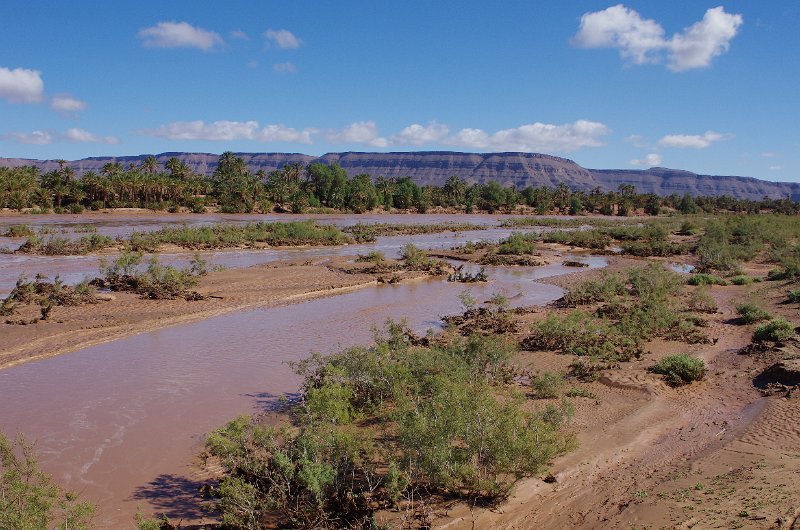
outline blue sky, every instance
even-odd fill
[[[656,165],[713,174],[749,175],[769,180],[800,181],[800,71],[799,4],[795,2],[630,1],[623,4],[592,1],[337,1],[229,1],[50,2],[13,1],[4,5],[0,41],[0,157],[65,158],[185,151],[291,152],[452,150],[477,152],[532,151],[568,157],[589,168],[642,168]]]

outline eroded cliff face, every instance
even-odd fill
[[[634,184],[639,191],[650,192],[663,196],[675,193],[681,195],[687,192],[692,195],[726,195],[744,199],[759,200],[766,196],[772,198],[790,198],[800,201],[800,183],[772,182],[757,179],[750,177],[701,175],[686,171],[661,168],[651,168],[647,170],[589,170],[597,180],[603,182],[606,189],[617,189],[620,184]]]
[[[365,173],[373,176],[398,177],[408,176],[421,185],[433,184],[442,185],[448,177],[455,175],[471,183],[482,183],[493,179],[505,186],[515,185],[519,188],[530,186],[556,186],[563,183],[575,190],[589,191],[598,187],[604,191],[617,190],[620,184],[634,184],[638,192],[650,192],[662,195],[689,193],[693,195],[727,195],[744,199],[760,199],[766,196],[774,198],[789,197],[800,201],[800,183],[777,183],[746,177],[698,175],[691,172],[661,168],[653,168],[646,170],[588,170],[568,159],[536,153],[468,153],[434,151],[418,152],[367,153],[363,152],[329,153],[319,157],[295,153],[238,153],[253,171],[263,170],[268,172],[294,162],[306,164],[316,161],[340,164],[350,176]],[[211,174],[216,167],[219,154],[166,152],[155,156],[162,166],[174,155],[198,173]],[[100,172],[107,162],[120,162],[126,167],[131,163],[140,164],[147,155],[118,157],[95,157],[67,162],[80,175],[89,171]],[[7,159],[0,159],[0,166],[36,165],[44,172],[60,167],[56,160]]]

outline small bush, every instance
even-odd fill
[[[561,373],[543,372],[532,377],[531,382],[531,387],[536,398],[541,399],[548,399],[557,398],[564,383],[564,378]]]
[[[1,235],[4,237],[14,238],[21,237],[28,237],[36,235],[31,227],[27,225],[23,224],[14,224],[9,226],[7,230]]]
[[[595,399],[596,395],[588,389],[581,387],[571,387],[565,394],[566,397],[580,397],[584,398]]]
[[[664,375],[667,383],[673,386],[681,386],[689,384],[694,381],[702,380],[707,371],[705,364],[703,360],[686,354],[677,354],[668,356],[662,359],[651,368],[653,372]]]
[[[536,244],[530,236],[519,234],[513,234],[499,243],[497,253],[503,255],[514,255],[533,254],[536,250]]]
[[[742,324],[750,324],[761,321],[770,319],[771,317],[769,313],[762,309],[751,303],[748,303],[737,306],[736,310],[740,317],[739,320]]]
[[[800,290],[792,290],[787,294],[789,302],[794,303],[800,302]]]
[[[727,281],[720,277],[715,275],[704,273],[698,273],[700,274],[695,274],[689,277],[688,282],[689,285],[697,286],[702,285],[727,285]]]
[[[737,285],[746,285],[750,284],[754,281],[751,277],[744,275],[739,275],[732,277],[730,280],[732,284]]]
[[[384,263],[386,260],[385,256],[382,252],[378,251],[372,251],[365,255],[359,254],[355,262],[358,262],[380,264]]]
[[[718,309],[718,306],[715,299],[711,296],[706,288],[701,287],[690,294],[688,302],[688,310],[704,313],[716,313]]]
[[[752,338],[753,342],[782,342],[794,336],[795,332],[794,325],[782,317],[779,317],[757,327]]]

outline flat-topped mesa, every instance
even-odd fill
[[[800,199],[800,183],[771,182],[748,177],[699,175],[691,172],[662,168],[652,168],[645,170],[587,169],[568,159],[544,154],[512,152],[490,153],[471,153],[440,151],[419,152],[356,152],[328,153],[319,157],[298,153],[234,153],[242,158],[251,170],[269,172],[291,163],[309,164],[316,161],[339,164],[351,176],[363,173],[376,177],[410,177],[420,185],[443,185],[448,177],[455,175],[471,183],[482,183],[493,180],[504,186],[513,185],[520,189],[529,186],[542,186],[555,187],[562,183],[574,190],[589,191],[599,187],[602,191],[617,190],[621,184],[633,184],[639,192],[656,194],[727,195],[741,199],[760,200],[764,197]],[[172,157],[176,157],[196,173],[210,175],[217,166],[219,155],[210,153],[165,152],[154,156],[162,167]],[[116,157],[93,157],[67,162],[79,176],[90,171],[101,172],[104,165],[110,162],[119,162],[126,168],[131,162],[140,165],[147,155]],[[60,168],[57,160],[41,160],[0,158],[0,166],[34,165],[44,172]]]

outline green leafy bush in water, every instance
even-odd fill
[[[146,268],[142,271],[143,253],[139,252],[124,251],[117,259],[109,263],[105,260],[101,261],[100,272],[102,276],[92,283],[116,291],[130,291],[140,294],[143,298],[156,299],[173,299],[177,298],[196,299],[202,298],[197,294],[189,290],[198,284],[198,277],[208,273],[208,263],[197,253],[188,267],[181,269],[171,266],[163,266],[156,256],[151,257]]]
[[[705,364],[703,360],[686,354],[678,354],[665,357],[659,361],[653,366],[652,371],[665,376],[665,380],[672,386],[680,386],[689,384],[694,381],[702,380],[707,371]]]
[[[794,336],[796,332],[793,324],[782,317],[779,317],[757,327],[752,338],[753,342],[782,342]]]
[[[15,238],[22,237],[28,237],[36,235],[34,231],[30,226],[23,224],[11,224],[6,231],[2,233],[3,237]]]
[[[502,255],[517,255],[532,254],[536,251],[535,234],[528,235],[518,234],[511,234],[509,237],[501,241],[496,252]]]
[[[92,504],[81,501],[77,495],[66,491],[53,482],[52,477],[41,471],[31,445],[20,436],[15,442],[10,441],[4,434],[0,432],[0,529],[43,529],[52,528],[82,530],[90,528],[94,508]]]
[[[441,493],[474,500],[503,498],[518,479],[540,473],[552,458],[572,448],[575,440],[561,426],[571,409],[564,404],[536,412],[523,407],[524,396],[506,386],[508,359],[514,348],[495,337],[469,337],[434,346],[414,346],[419,342],[401,325],[390,323],[376,338],[374,346],[351,348],[327,357],[315,356],[295,366],[305,380],[299,402],[293,408],[294,425],[275,429],[243,416],[208,436],[207,452],[217,458],[226,471],[217,491],[223,522],[235,528],[260,529],[269,518],[284,527],[328,528],[369,527],[375,510]]]
[[[771,318],[770,314],[763,309],[751,303],[748,303],[737,306],[736,310],[739,317],[739,321],[743,324],[750,324],[761,321],[770,319]]]
[[[30,236],[26,241],[16,252],[22,253],[48,255],[83,255],[106,248],[115,244],[115,240],[110,237],[95,233],[90,235],[75,239],[54,235],[44,238],[39,235]]]

